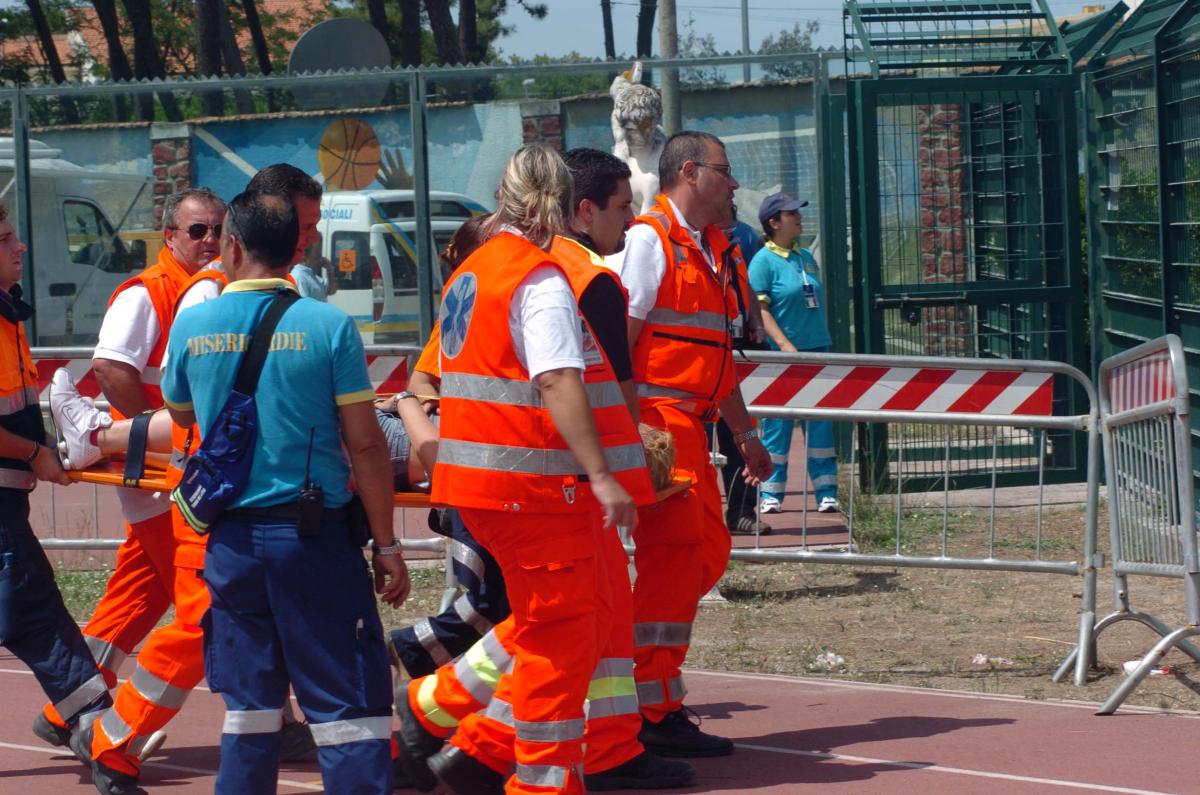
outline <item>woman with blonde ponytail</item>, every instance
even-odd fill
[[[555,234],[567,228],[572,200],[572,184],[570,172],[562,157],[554,150],[542,145],[531,145],[521,149],[511,158],[505,170],[497,196],[499,206],[484,226],[484,238],[489,238],[501,231],[517,231],[534,245],[543,250],[548,250]]]
[[[585,696],[599,660],[610,651],[613,631],[611,586],[599,551],[604,529],[636,523],[635,502],[619,480],[646,468],[636,427],[628,412],[593,414],[588,395],[624,404],[615,376],[582,382],[587,365],[577,299],[562,265],[546,251],[571,214],[571,175],[559,154],[543,146],[529,146],[513,155],[502,178],[497,210],[483,226],[484,243],[460,265],[445,288],[440,315],[440,356],[442,375],[440,443],[432,481],[432,500],[458,508],[464,523],[498,563],[506,582],[512,614],[492,630],[515,662],[496,684],[495,698],[511,706],[513,722],[503,722],[484,712],[464,715],[446,750],[428,757],[449,730],[427,718],[422,708],[436,690],[450,686],[446,666],[431,678],[414,680],[397,700],[397,711],[405,725],[406,768],[417,786],[431,785],[430,771],[455,793],[500,793],[511,758],[491,758],[486,750],[511,741],[516,764],[507,792],[581,793]]]

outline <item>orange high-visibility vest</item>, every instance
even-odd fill
[[[475,251],[457,270],[444,291],[440,316],[442,388],[440,439],[431,497],[435,502],[496,511],[570,512],[595,506],[578,462],[557,430],[525,366],[518,359],[508,323],[512,298],[518,286],[536,267],[550,265],[566,273],[568,268],[517,234],[500,233]],[[584,383],[610,470],[632,495],[653,498],[640,439],[607,359],[595,344],[584,355],[591,378]],[[582,289],[590,281],[581,275],[570,283],[574,292]]]
[[[120,293],[138,284],[144,285],[147,290],[159,324],[159,336],[148,358],[142,374],[142,389],[150,405],[159,407],[163,404],[160,387],[161,372],[160,367],[166,348],[170,328],[174,318],[177,299],[191,275],[174,257],[169,248],[165,246],[160,250],[156,263],[125,281],[115,289],[107,304],[110,308]],[[125,418],[113,407],[110,411],[115,420]]]
[[[0,428],[40,444],[46,440],[38,399],[37,371],[23,325],[19,318],[31,315],[33,311],[17,297],[13,295],[11,308],[5,305],[0,313]],[[0,487],[30,492],[36,485],[36,479],[29,465],[22,459],[0,458]]]
[[[666,267],[656,300],[633,347],[633,371],[640,397],[649,400],[669,399],[702,416],[713,414],[716,404],[732,393],[735,386],[730,320],[737,316],[736,277],[724,263],[724,254],[730,243],[723,233],[713,225],[702,232],[719,269],[715,273],[703,254],[675,216],[664,194],[660,194],[649,212],[637,217],[634,223],[649,224],[658,234],[666,260]]]

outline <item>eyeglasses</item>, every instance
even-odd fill
[[[707,167],[722,174],[729,179],[733,179],[732,168],[730,164],[717,164],[700,161],[693,161],[698,166]]]
[[[200,241],[206,237],[210,229],[215,237],[220,238],[223,227],[223,223],[218,223],[211,226],[203,223],[194,223],[185,228],[186,233],[191,240],[196,241]],[[178,231],[180,227],[170,227],[173,231]]]

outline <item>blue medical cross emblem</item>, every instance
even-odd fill
[[[460,353],[465,342],[473,312],[477,291],[477,281],[474,273],[465,273],[454,280],[443,299],[439,315],[442,355],[452,359]]]

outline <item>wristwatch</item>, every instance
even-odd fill
[[[380,546],[377,542],[373,541],[371,547],[373,554],[382,556],[397,555],[401,555],[403,551],[402,545],[399,540],[395,540],[392,544],[385,546]]]
[[[416,394],[410,391],[405,390],[397,393],[394,396],[394,401],[397,402],[402,399],[413,398],[417,398]]]
[[[733,439],[736,444],[739,444],[752,438],[759,438],[759,430],[755,427],[751,427],[750,429],[734,435]]]

